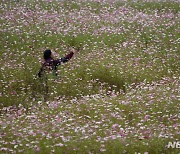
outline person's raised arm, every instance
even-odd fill
[[[55,61],[56,65],[60,65],[62,61],[64,63],[69,61],[73,56],[76,51],[74,48],[70,48],[70,53],[68,54],[64,57],[60,59]]]

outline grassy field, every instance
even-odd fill
[[[168,147],[168,143],[180,141],[179,123],[180,111],[179,99],[180,83],[179,77],[180,73],[180,33],[180,2],[176,0],[156,1],[140,0],[136,1],[102,0],[0,0],[0,116],[0,153],[65,153],[70,154],[75,153],[136,154],[147,154],[172,153],[176,154],[180,152],[178,147]],[[79,50],[69,62],[58,67],[58,74],[56,78],[49,72],[47,81],[38,78],[37,73],[40,68],[44,49],[51,49],[55,54],[55,58],[60,58],[69,53],[70,46]],[[48,86],[49,92],[45,92]]]

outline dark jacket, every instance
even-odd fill
[[[60,59],[54,60],[56,59],[50,58],[46,59],[44,63],[43,62],[42,66],[39,71],[38,74],[39,77],[42,77],[44,71],[48,69],[49,70],[51,70],[55,72],[55,75],[57,75],[56,70],[57,70],[57,66],[61,65],[61,63],[63,63],[67,62],[71,59],[74,54],[75,53],[71,52],[69,54],[64,57]]]

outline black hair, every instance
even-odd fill
[[[51,58],[51,54],[52,54],[51,50],[47,49],[49,50],[45,50],[44,53],[44,59],[46,60],[50,58]]]

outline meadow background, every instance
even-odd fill
[[[179,153],[179,149],[167,147],[169,141],[179,141],[180,136],[179,127],[180,107],[179,103],[180,85],[179,77],[180,73],[180,39],[180,0],[136,0],[132,1],[114,0],[0,0],[0,124],[0,153],[89,153],[114,153],[133,153],[149,154],[170,153]],[[37,77],[43,55],[44,49],[50,49],[56,53],[56,58],[60,58],[69,53],[70,46],[79,50],[69,62],[58,67],[58,77],[49,76],[47,83]],[[49,92],[45,93],[48,85]]]

